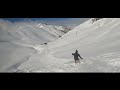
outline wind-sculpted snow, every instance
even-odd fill
[[[19,45],[14,44],[9,42],[0,42],[0,72],[5,72],[13,70],[17,70],[15,69],[22,63],[26,61],[29,57],[30,56],[32,55],[30,54],[37,52],[32,48],[26,47]]]

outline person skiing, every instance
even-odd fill
[[[72,53],[72,55],[74,55],[75,64],[80,63],[80,61],[79,56],[82,60],[83,59],[78,52],[78,51],[77,49],[75,53]]]

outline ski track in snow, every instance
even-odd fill
[[[73,63],[75,62],[73,62],[69,64],[64,64],[65,61],[62,61],[61,65],[59,62],[58,64],[58,59],[60,62],[61,59],[53,57],[52,55],[49,55],[51,53],[46,51],[48,51],[46,46],[43,46],[41,49],[41,46],[37,45],[39,46],[28,45],[24,44],[16,43],[17,44],[24,46],[30,47],[35,49],[35,50],[38,52],[30,56],[29,57],[26,62],[20,63],[19,62],[19,66],[17,68],[16,72],[61,72],[72,71],[76,71],[77,68],[75,67],[78,66]],[[40,56],[40,54],[43,58],[40,60],[45,60],[45,59],[49,60],[47,59],[48,57],[50,61],[48,62],[47,60],[45,63],[49,62],[48,63],[48,64],[44,66],[42,65],[41,67],[38,63],[39,66],[33,66],[36,65],[35,61],[31,58],[33,58],[37,56]],[[52,63],[51,60],[56,60],[56,62]],[[37,62],[40,63],[39,61],[40,57],[39,58],[38,60],[37,58]],[[32,67],[31,63],[35,63]],[[47,52],[48,55],[46,56],[45,56]],[[65,60],[64,58],[63,60]]]
[[[25,62],[21,63],[18,68],[16,72],[29,72],[27,73],[34,72],[120,72],[120,55],[119,51],[118,53],[108,53],[100,56],[92,57],[81,60],[81,63],[76,65],[75,66],[74,61],[69,61],[66,59],[62,59],[64,60],[57,58],[53,57],[49,51],[48,47],[44,45],[45,46],[39,46],[41,45],[36,46],[28,45],[20,44],[22,45],[34,48],[34,49],[38,52],[30,56],[28,60]],[[62,63],[60,65],[60,62],[58,64],[58,60],[60,61],[60,59]],[[39,61],[43,61],[42,62],[43,65],[39,64],[42,63]],[[46,64],[43,64],[44,60]],[[54,63],[51,61],[54,60]],[[34,58],[36,59],[34,62]],[[56,59],[56,63],[55,61]],[[43,57],[40,57],[41,56]]]

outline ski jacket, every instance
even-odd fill
[[[79,60],[79,56],[82,60],[83,58],[79,55],[81,54],[76,53],[72,53],[73,56],[74,54],[74,60]]]

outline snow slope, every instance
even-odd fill
[[[79,66],[82,67],[77,70],[79,71],[83,71],[94,72],[103,71],[107,72],[120,71],[119,69],[120,63],[119,64],[120,47],[119,49],[120,43],[120,39],[119,41],[120,35],[120,19],[118,18],[104,18],[92,23],[91,24],[92,19],[89,20],[75,28],[69,32],[67,34],[63,35],[62,39],[59,39],[55,41],[50,43],[49,47],[53,53],[54,57],[59,58],[70,59],[74,57],[70,54],[74,52],[77,48],[79,52],[84,59],[83,62],[86,64]],[[54,43],[54,47],[52,46]],[[90,65],[89,63],[90,61]],[[107,57],[104,57],[105,56]]]
[[[70,54],[76,50],[74,49],[78,49],[83,57],[89,57],[98,55],[106,53],[115,52],[119,52],[120,48],[119,50],[120,39],[119,41],[120,35],[119,29],[120,27],[120,19],[116,18],[106,18],[99,20],[92,24],[90,23],[91,21],[91,19],[80,25],[69,32],[67,34],[63,35],[62,39],[59,39],[55,41],[50,43],[50,48],[53,49],[56,54],[55,55],[59,57],[67,55],[66,56],[66,57],[68,56],[69,58],[69,54]],[[52,44],[54,44],[54,47],[52,47]],[[69,53],[66,53],[67,52]]]
[[[65,34],[63,31],[66,30],[62,27],[64,26],[58,26],[48,25],[43,23],[35,22],[27,22],[29,21],[24,22],[20,22],[12,23],[8,21],[2,20],[1,18],[0,23],[0,71],[9,71],[13,70],[14,71],[19,65],[28,60],[31,55],[36,53],[35,46],[35,45],[39,45],[41,44],[50,42],[60,37],[59,36],[59,35],[61,36]],[[33,46],[34,44],[34,48]]]
[[[119,32],[120,26],[120,19],[118,18],[105,18],[101,19],[92,23],[92,19],[90,19],[82,24],[76,27],[72,30],[65,34],[60,38],[56,39],[53,41],[48,43],[48,45],[39,45],[41,44],[34,45],[22,44],[18,43],[18,45],[22,45],[24,47],[30,48],[35,50],[35,53],[33,52],[26,61],[19,64],[14,70],[12,69],[10,69],[14,67],[14,65],[7,69],[8,71],[21,72],[120,72],[120,47],[119,49],[120,43],[120,39],[119,41],[120,35],[120,30]],[[80,54],[83,58],[83,60],[81,60],[81,64],[75,65],[74,64],[73,56],[71,55],[77,48]],[[42,28],[41,24],[39,27]]]
[[[42,51],[37,48],[36,49],[38,53],[33,55],[28,61],[20,65],[17,72],[120,72],[120,52],[119,45],[120,47],[120,42],[119,38],[120,34],[119,27],[120,29],[120,19],[118,18],[104,18],[102,19],[101,19],[92,23],[92,19],[90,19],[82,24],[78,26],[64,35],[60,38],[52,42],[48,43],[47,47],[46,45],[42,46]],[[71,55],[77,48],[79,52],[84,59],[82,61],[81,59],[81,64],[75,65],[74,64],[73,56]]]
[[[39,44],[43,44],[43,43],[52,41],[56,39],[65,34],[63,31],[65,30],[62,26],[58,26],[48,25],[42,23],[34,22],[18,22],[14,23],[3,21],[1,19],[0,24],[0,41],[4,42],[6,41],[15,42],[19,42],[28,44],[32,44],[34,43]]]

